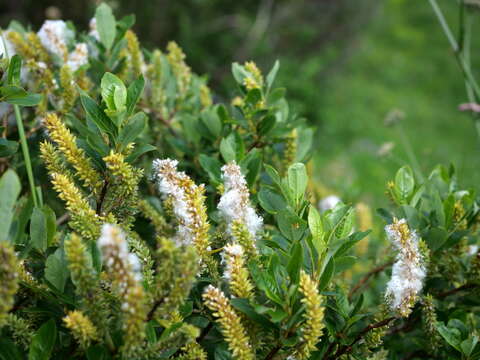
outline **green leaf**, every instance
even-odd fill
[[[154,146],[149,144],[140,144],[135,147],[135,148],[131,154],[125,160],[129,163],[133,163],[137,158],[146,153],[158,149]]]
[[[272,68],[268,74],[266,78],[267,89],[269,90],[273,84],[279,69],[280,65],[280,64],[279,60],[276,60],[273,67]]]
[[[20,181],[17,175],[14,171],[9,169],[3,175],[0,179],[0,241],[7,241],[11,224],[12,223],[14,206],[16,202],[17,198],[20,193],[21,189]]]
[[[10,156],[14,154],[18,151],[18,142],[14,141],[11,141],[4,138],[0,138],[0,158],[2,157],[6,157]]]
[[[79,139],[78,143],[80,147],[84,148],[87,153],[94,161],[98,161],[102,162],[101,158],[110,154],[110,150],[109,146],[105,142],[102,136],[98,133],[91,132],[86,138],[86,145],[88,145],[88,149],[85,145],[84,139]],[[94,155],[96,151],[97,155]]]
[[[144,87],[145,83],[143,76],[140,76],[140,77],[131,83],[128,88],[127,93],[127,115],[130,115],[134,113],[135,107],[143,92]]]
[[[460,345],[462,351],[465,356],[469,357],[472,353],[474,349],[477,344],[479,339],[477,335],[472,335],[472,336],[462,342]]]
[[[109,360],[112,358],[111,357],[108,351],[104,346],[100,345],[93,345],[88,348],[88,349],[86,353],[87,359],[90,360]]]
[[[42,252],[46,250],[48,246],[47,221],[44,211],[40,208],[35,207],[33,210],[32,216],[30,224],[30,232],[31,242],[34,248]]]
[[[128,123],[122,128],[119,134],[118,142],[121,146],[122,149],[130,143],[134,142],[137,137],[143,132],[146,127],[147,123],[147,116],[142,112],[137,112],[133,117],[129,119]]]
[[[268,115],[263,118],[259,123],[257,127],[258,134],[262,136],[266,135],[275,127],[276,123],[276,117],[272,115]]]
[[[312,235],[312,242],[320,257],[327,248],[327,245],[324,238],[325,233],[324,228],[321,217],[317,209],[312,205],[310,205],[308,216],[308,223],[310,231]]]
[[[255,88],[255,89],[250,90],[245,98],[245,103],[251,105],[251,106],[255,106],[262,98],[262,94],[260,90],[260,89]]]
[[[86,113],[90,120],[97,125],[99,129],[105,133],[112,135],[117,135],[117,130],[115,125],[112,121],[96,103],[95,101],[88,96],[88,94],[82,91],[80,97],[82,105]]]
[[[297,206],[298,203],[303,197],[307,186],[308,178],[305,166],[303,163],[295,163],[288,168],[288,173],[287,178],[289,187],[294,196]]]
[[[324,269],[320,278],[318,290],[321,291],[325,289],[328,285],[335,271],[335,262],[333,258],[334,257],[330,258],[327,264]]]
[[[96,8],[95,17],[98,31],[101,42],[105,47],[108,51],[112,47],[116,34],[116,23],[115,18],[110,7],[107,4],[103,3]]]
[[[245,78],[248,77],[248,74],[244,67],[235,62],[232,65],[232,73],[237,83],[238,84],[242,86]]]
[[[264,187],[263,186],[258,195],[259,202],[263,209],[269,213],[276,214],[281,211],[285,209],[286,204],[282,196]]]
[[[208,156],[204,154],[200,154],[199,159],[200,164],[202,167],[208,174],[211,180],[214,184],[220,184],[221,182],[221,169],[222,165],[219,160],[213,157]]]
[[[6,338],[0,338],[0,360],[23,360],[24,358],[21,353],[20,351],[15,344],[8,339]],[[1,37],[0,40],[1,42]]]
[[[257,179],[260,173],[263,161],[262,160],[263,154],[257,149],[252,149],[245,157],[240,163],[240,165],[245,174],[245,177],[247,181],[248,187],[252,187]]]
[[[279,187],[281,187],[281,180],[278,171],[270,165],[266,164],[265,165],[265,169],[267,173],[274,183],[276,185]]]
[[[102,268],[102,257],[101,252],[96,243],[97,242],[92,242],[90,245],[89,252],[91,256],[91,263],[93,267],[97,273],[100,273]]]
[[[136,21],[136,17],[134,14],[130,14],[123,17],[119,20],[117,22],[117,28],[118,32],[117,34],[118,38],[123,38],[126,31],[132,27],[135,23]]]
[[[274,105],[278,102],[284,99],[284,98],[286,94],[286,89],[284,88],[275,88],[275,89],[271,91],[268,95],[267,100],[268,98],[268,104],[270,105]]]
[[[125,85],[122,80],[112,73],[106,72],[103,76],[101,82],[101,90],[102,98],[105,102],[109,111],[116,112],[120,112],[125,110],[127,102],[127,89]]]
[[[305,231],[307,227],[306,222],[295,214],[290,211],[286,210],[281,210],[276,216],[277,221],[281,232],[285,237],[291,241],[297,241],[301,238]]]
[[[303,249],[300,241],[297,241],[293,247],[290,252],[290,258],[287,265],[287,269],[291,282],[295,284],[299,282],[300,272],[303,262]]]
[[[330,224],[329,228],[333,230],[327,242],[330,242],[332,237],[335,235],[338,238],[343,238],[349,234],[353,225],[353,218],[354,214],[353,210],[350,206],[341,204],[337,204],[332,210],[326,213],[326,218]]]
[[[19,99],[24,97],[28,94],[26,90],[25,90],[19,86],[13,85],[6,85],[8,86],[4,86],[0,87],[0,95],[3,100],[6,101],[9,99],[15,99],[19,98]]]
[[[156,332],[155,330],[154,323],[153,321],[149,321],[146,326],[145,328],[145,332],[147,340],[150,343],[155,343],[157,340]]]
[[[457,350],[461,352],[460,343],[461,341],[460,336],[460,332],[458,329],[454,328],[450,328],[444,325],[444,324],[440,322],[436,324],[436,329],[445,340],[446,342]]]
[[[309,157],[313,142],[314,130],[311,128],[300,128],[296,131],[298,132],[296,158],[294,159],[298,162],[304,162]]]
[[[49,206],[45,205],[42,208],[46,221],[47,233],[47,244],[49,247],[53,243],[56,232],[56,217],[55,213]]]
[[[226,137],[221,140],[220,147],[220,152],[225,162],[228,163],[235,160],[238,162],[243,158],[244,146],[242,140],[239,136],[232,132]]]
[[[214,107],[211,108],[206,110],[201,113],[201,121],[205,126],[207,128],[213,139],[217,139],[221,134],[222,130],[222,123],[218,114],[218,110]]]
[[[55,344],[57,336],[57,330],[55,320],[51,319],[42,325],[37,331],[33,337],[30,347],[28,358],[28,360],[49,360]]]
[[[26,232],[26,228],[27,224],[30,220],[34,205],[33,199],[30,195],[24,204],[20,208],[15,217],[16,221],[17,232],[13,240],[14,244],[23,243],[25,238],[27,238]]]
[[[346,240],[342,242],[339,246],[334,252],[334,257],[337,258],[342,256],[347,253],[347,251],[351,249],[355,244],[366,237],[371,231],[372,230],[368,230],[364,232],[356,232],[350,235]]]
[[[395,178],[395,182],[394,193],[397,200],[400,204],[404,204],[408,202],[408,200],[411,196],[413,194],[415,183],[412,170],[409,166],[404,166],[398,170]]]
[[[335,273],[340,273],[352,267],[356,261],[358,259],[354,256],[342,256],[340,257],[336,257],[335,260]]]
[[[20,56],[17,54],[10,58],[9,66],[8,68],[7,83],[10,85],[20,85],[21,73],[22,60]]]
[[[38,94],[31,94],[29,93],[25,96],[23,96],[19,98],[11,98],[4,100],[7,102],[14,105],[25,106],[25,107],[32,106],[36,106],[42,99],[42,95]]]
[[[345,215],[341,220],[336,227],[335,231],[335,235],[340,239],[345,237],[347,236],[352,232],[354,223],[355,216],[355,212],[353,208],[349,208]]]
[[[45,278],[58,290],[63,293],[64,289],[69,273],[66,260],[64,251],[62,249],[58,248],[55,252],[48,257],[45,264]]]
[[[0,102],[3,101],[14,105],[27,106],[33,106],[38,104],[41,99],[41,95],[34,94],[30,94],[22,88],[18,86],[12,85],[8,85],[6,86],[0,87]]]
[[[254,322],[258,324],[264,328],[268,330],[277,330],[276,326],[266,317],[262,315],[257,313],[254,308],[250,305],[247,299],[238,298],[234,298],[230,300],[232,306],[244,314]]]
[[[234,136],[229,136],[227,137],[222,139],[220,145],[220,152],[226,164],[227,163],[236,160],[235,140]]]

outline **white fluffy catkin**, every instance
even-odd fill
[[[419,240],[417,233],[410,230],[405,219],[398,220],[394,219],[394,223],[386,226],[385,230],[388,238],[398,251],[397,257],[392,269],[392,275],[390,280],[387,285],[386,293],[386,297],[392,309],[404,317],[409,315],[418,295],[422,289],[424,280],[426,273],[422,255],[419,250],[418,244]]]
[[[263,219],[257,215],[250,202],[249,197],[249,192],[245,178],[241,172],[241,168],[237,165],[235,161],[233,161],[222,167],[222,177],[224,181],[224,192],[218,204],[218,209],[226,221],[229,232],[234,221],[239,221],[244,224],[253,238],[256,238],[257,233],[260,231],[263,225]]]

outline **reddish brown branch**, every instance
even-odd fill
[[[359,281],[350,291],[349,294],[349,299],[368,282],[371,277],[381,272],[386,268],[393,264],[393,261],[390,261],[373,269],[369,272],[361,279]]]
[[[372,324],[370,324],[360,331],[353,341],[349,345],[345,345],[339,346],[337,350],[334,355],[330,358],[328,350],[324,357],[324,360],[332,359],[336,359],[344,355],[349,353],[353,350],[353,346],[358,342],[369,332],[374,329],[386,326],[391,322],[397,318],[395,317],[391,317]],[[333,349],[333,346],[328,347]]]
[[[442,299],[446,297],[454,294],[458,292],[475,288],[479,285],[476,284],[468,283],[461,286],[441,293],[436,296],[437,298]]]

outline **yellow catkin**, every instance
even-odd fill
[[[296,351],[295,357],[299,359],[308,359],[312,351],[316,350],[316,344],[319,340],[322,334],[324,314],[324,307],[322,307],[323,298],[318,292],[316,284],[309,275],[302,271],[300,275],[300,291],[303,296],[302,303],[304,303],[306,308],[304,317],[305,321],[301,329],[302,333],[301,341],[302,340],[301,346]]]
[[[19,316],[11,312],[7,316],[4,326],[8,328],[12,335],[13,341],[24,349],[28,350],[34,335],[31,322],[26,319]]]
[[[95,327],[89,318],[80,311],[76,310],[68,313],[66,317],[65,316],[63,320],[66,326],[72,333],[74,337],[78,342],[83,349],[85,349],[89,346],[91,342],[97,339],[97,331]]]
[[[260,70],[257,66],[255,62],[251,61],[249,61],[244,64],[245,70],[249,72],[252,76],[253,81],[257,84],[256,85],[255,87],[259,88],[263,87],[264,82],[263,77],[263,76]]]
[[[168,43],[167,48],[168,53],[167,55],[167,59],[172,69],[177,81],[178,92],[178,96],[181,100],[185,97],[190,85],[192,77],[191,70],[189,66],[184,61],[186,56],[183,51],[178,45],[177,43],[172,41]]]
[[[178,208],[185,206],[188,218],[180,216],[176,216],[179,225],[181,236],[175,236],[179,243],[192,243],[197,251],[204,264],[207,264],[211,257],[209,253],[210,241],[209,231],[210,227],[207,214],[207,208],[205,202],[205,189],[204,185],[196,185],[194,181],[183,172],[177,170],[177,161],[169,159],[162,160],[158,159],[154,161],[155,176],[158,184],[165,182],[169,184],[169,191],[172,192],[163,194],[172,198],[175,215],[181,214],[184,210]]]
[[[162,59],[163,55],[161,51],[157,49],[153,53],[150,67],[151,71],[151,92],[150,101],[156,113],[162,117],[169,116],[164,112],[166,112],[165,105],[166,98],[163,85],[163,70]]]
[[[247,90],[259,89],[260,87],[258,83],[256,82],[254,78],[250,77],[245,77],[243,81],[243,85],[245,86]]]
[[[30,33],[27,33],[26,37],[29,43],[34,54],[34,56],[37,61],[40,61],[45,63],[49,63],[50,59],[50,57],[48,53],[41,43],[39,38],[37,34],[33,32],[28,32]]]
[[[132,73],[135,78],[142,74],[142,68],[144,64],[139,42],[137,37],[135,33],[131,30],[126,30],[125,37],[127,41],[127,46],[128,52],[130,56],[130,64]]]
[[[467,229],[468,225],[467,219],[465,217],[465,213],[466,213],[461,201],[457,200],[454,205],[453,221],[454,221],[458,230],[463,230]]]
[[[231,228],[232,238],[242,246],[245,251],[245,254],[248,259],[256,258],[258,255],[258,251],[255,242],[255,240],[243,222],[238,220],[233,220]]]
[[[195,281],[199,268],[198,256],[192,246],[187,246],[177,247],[175,243],[171,240],[163,237],[158,237],[157,264],[154,292],[154,301],[160,304],[154,314],[154,318],[158,320],[166,316],[173,321],[171,314],[175,314],[180,306],[184,303]]]
[[[124,188],[124,194],[130,194],[134,193],[137,189],[138,183],[140,179],[143,172],[135,169],[129,164],[125,160],[124,155],[112,151],[109,155],[103,158],[105,162],[107,167],[118,180],[119,184]]]
[[[169,226],[163,216],[146,200],[141,200],[139,203],[139,208],[141,212],[147,219],[151,221],[155,229],[156,235],[159,236],[165,235],[170,231]]]
[[[293,164],[295,162],[297,153],[297,146],[298,134],[296,129],[295,129],[290,132],[290,133],[287,139],[286,138],[285,146],[283,163],[284,167],[284,174],[285,174],[289,166]]]
[[[225,246],[223,256],[224,256],[225,268],[224,275],[229,285],[231,293],[236,297],[249,299],[253,298],[253,286],[249,278],[249,273],[245,265],[243,248],[237,244],[230,244]]]
[[[199,344],[195,342],[193,342],[186,344],[181,350],[185,353],[184,354],[180,356],[178,360],[207,360],[207,355],[205,351],[203,350]]]
[[[6,242],[0,242],[0,328],[2,327],[7,318],[8,311],[11,309],[14,303],[14,296],[18,289],[18,264],[13,247]]]
[[[60,198],[61,199],[66,202],[66,207],[69,212],[71,217],[70,226],[85,238],[90,240],[94,240],[98,236],[101,220],[83,197],[78,188],[74,184],[69,177],[63,174],[53,173],[52,175],[52,183]]]
[[[203,297],[205,304],[213,313],[221,327],[222,333],[234,358],[240,360],[253,360],[255,357],[250,342],[249,338],[243,325],[242,325],[240,316],[236,313],[223,293],[219,289],[209,285],[203,294]]]
[[[16,51],[20,56],[25,59],[29,59],[33,58],[35,54],[34,50],[29,44],[22,36],[20,33],[13,31],[9,31],[7,34],[7,39],[13,44]]]
[[[124,336],[121,351],[125,356],[130,357],[138,348],[145,336],[144,330],[146,317],[146,298],[144,289],[134,267],[135,265],[130,261],[132,254],[127,251],[127,240],[125,235],[119,226],[111,224],[104,224],[102,227],[102,233],[98,240],[98,244],[102,253],[106,272],[113,285],[113,289],[117,293],[121,300],[121,307],[123,328]]]
[[[62,90],[61,94],[62,106],[62,112],[66,113],[71,110],[75,103],[76,97],[77,99],[77,94],[73,77],[73,73],[68,65],[63,65],[60,70],[60,83]]]
[[[83,90],[88,92],[91,87],[92,87],[92,83],[88,76],[87,77],[87,72],[85,69],[81,68],[75,73],[77,85]]]
[[[212,105],[213,102],[212,99],[209,87],[205,84],[202,84],[200,87],[200,101],[202,108],[206,108]]]
[[[76,292],[88,302],[96,289],[97,283],[97,277],[91,265],[91,260],[89,257],[88,251],[86,246],[78,235],[72,233],[69,238],[66,239],[64,245],[66,256],[72,280],[75,284]]]
[[[65,166],[61,153],[57,150],[53,144],[47,141],[43,141],[40,145],[40,151],[42,159],[46,166],[49,173],[61,173],[67,176],[71,177],[70,171]]]
[[[44,119],[44,124],[48,131],[51,138],[56,144],[65,157],[73,166],[77,172],[77,174],[82,181],[87,186],[96,194],[99,192],[103,184],[100,175],[93,167],[90,161],[87,157],[83,149],[79,148],[76,144],[76,138],[59,118],[55,113],[47,113]]]

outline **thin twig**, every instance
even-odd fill
[[[370,324],[360,331],[353,341],[348,345],[344,345],[340,346],[332,357],[329,356],[328,351],[325,355],[324,360],[332,359],[336,359],[344,355],[349,353],[353,350],[353,346],[357,343],[369,332],[374,329],[379,328],[386,326],[391,322],[397,318],[395,317],[392,317],[385,319],[376,323]]]
[[[63,224],[67,221],[68,221],[70,216],[69,213],[66,213],[64,214],[56,220],[56,225],[59,226]]]
[[[354,287],[350,290],[349,294],[349,298],[350,298],[360,289],[368,282],[370,278],[378,273],[382,272],[383,270],[393,264],[393,261],[390,261],[373,269],[369,272],[361,279],[360,279]]]
[[[477,284],[468,283],[458,287],[441,293],[436,296],[437,298],[442,299],[446,297],[457,293],[458,292],[465,290],[468,290],[474,288],[478,286]]]
[[[101,191],[99,199],[97,203],[96,212],[97,215],[101,215],[102,208],[108,188],[109,183],[107,178],[104,183]]]
[[[163,299],[159,299],[161,300],[157,300],[152,307],[147,316],[147,322],[153,319],[154,316],[156,311],[163,302],[164,302]]]
[[[265,360],[272,360],[276,354],[281,348],[281,345],[277,344],[274,348],[272,348],[270,352],[269,352],[265,358]]]
[[[415,328],[414,326],[420,318],[419,314],[415,316],[410,316],[407,321],[402,324],[404,325],[398,326],[396,327],[391,330],[388,335],[390,336],[401,332],[404,333],[408,332],[414,329]]]

